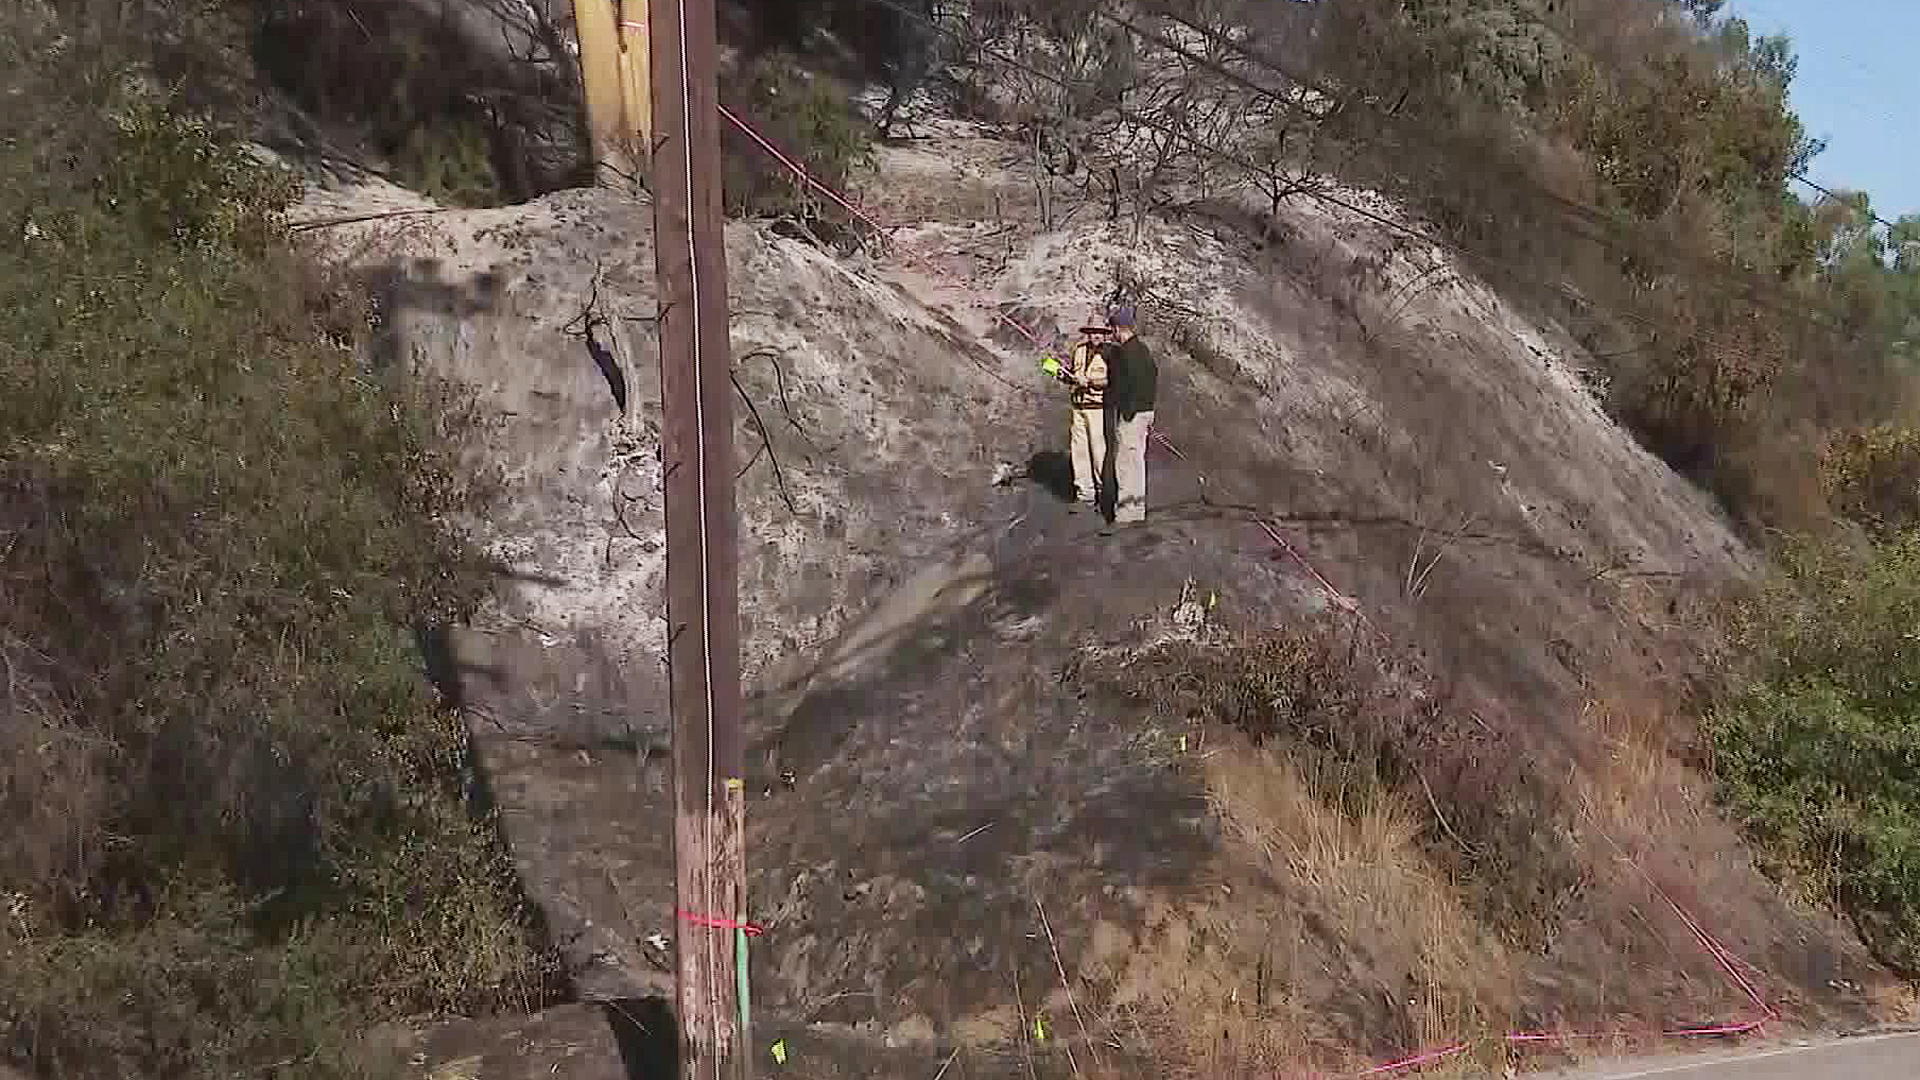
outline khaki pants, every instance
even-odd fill
[[[1151,410],[1133,415],[1131,419],[1115,418],[1114,460],[1117,495],[1114,517],[1115,522],[1144,522],[1146,511],[1146,450],[1154,414]]]
[[[1106,469],[1109,447],[1102,408],[1073,408],[1070,420],[1070,452],[1075,488],[1075,497],[1079,502],[1091,505],[1096,503],[1102,477]]]

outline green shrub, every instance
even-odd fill
[[[324,128],[353,130],[362,144],[388,162],[397,183],[454,206],[493,206],[526,199],[569,183],[587,157],[577,75],[560,76],[567,65],[522,62],[516,57],[523,49],[558,54],[557,28],[532,8],[521,8],[506,18],[516,31],[510,44],[495,29],[489,48],[479,25],[463,30],[460,4],[347,4],[323,0],[234,0],[226,7],[240,14],[251,30],[250,63],[258,81],[270,83]]]
[[[872,128],[823,77],[808,76],[790,58],[771,56],[755,61],[741,77],[741,88],[731,105],[743,120],[804,166],[817,181],[843,193],[854,179],[873,168]],[[794,218],[811,227],[847,225],[846,214],[729,124],[725,137],[726,161],[725,195],[729,214]]]
[[[1739,640],[1758,660],[1752,676],[1713,711],[1706,726],[1723,795],[1773,868],[1815,897],[1844,908],[1883,959],[1909,972],[1920,972],[1920,532],[1892,536],[1864,553],[1832,544],[1797,543],[1784,552],[1785,578],[1742,608],[1737,624]]]
[[[412,633],[471,611],[485,585],[472,545],[454,523],[482,507],[491,485],[458,470],[452,442],[469,414],[443,392],[371,382],[352,353],[321,341],[280,219],[294,188],[213,129],[132,92],[113,64],[31,63],[24,49],[0,73],[0,471],[0,993],[0,1052],[50,1076],[344,1076],[357,1070],[348,1046],[377,1019],[527,1005],[545,994],[552,965],[528,928],[492,824],[470,814],[465,731],[424,682]]]
[[[492,135],[478,120],[456,118],[418,125],[410,132],[395,154],[395,175],[403,185],[448,205],[467,207],[495,206],[507,201],[492,161]]]

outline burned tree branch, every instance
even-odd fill
[[[774,371],[776,386],[783,413],[792,428],[816,455],[823,452],[807,431],[798,421],[793,412],[785,379],[785,373],[780,361],[784,354],[772,348],[758,348],[741,355],[736,361],[736,368],[750,360],[765,359]]]
[[[797,516],[799,511],[786,482],[785,474],[777,454],[772,448],[770,434],[753,399],[740,384],[737,376],[730,372],[729,378],[742,401],[748,409],[750,416],[762,439],[761,446],[736,475],[736,479],[743,475],[764,453],[770,462],[778,490],[789,511]]]

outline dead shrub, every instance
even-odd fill
[[[1379,955],[1398,957],[1418,991],[1395,1036],[1412,1044],[1438,1032],[1470,1032],[1508,1010],[1506,952],[1542,949],[1551,943],[1590,879],[1572,839],[1572,807],[1523,748],[1467,717],[1450,717],[1418,675],[1388,662],[1357,629],[1329,616],[1299,629],[1269,631],[1214,644],[1178,641],[1156,646],[1107,677],[1110,687],[1149,709],[1158,722],[1208,736],[1207,784],[1222,823],[1299,895],[1309,895],[1337,939]]]
[[[1784,369],[1789,356],[1784,332],[1771,320],[1735,304],[1722,302],[1703,313],[1706,300],[1687,296],[1683,285],[1675,281],[1659,303],[1666,310],[1661,321],[1673,345],[1643,355],[1640,364],[1615,376],[1608,408],[1639,432],[1650,448],[1676,467],[1703,479],[1710,477],[1718,458],[1756,416],[1756,405],[1765,398]]]
[[[1476,905],[1489,890],[1469,880],[1479,869],[1459,858],[1457,826],[1439,823],[1433,811],[1450,794],[1451,815],[1472,828],[1493,818],[1459,809],[1457,786],[1433,796],[1391,742],[1408,730],[1380,717],[1387,712],[1426,713],[1347,629],[1330,620],[1301,631],[1276,631],[1214,645],[1174,641],[1151,650],[1114,675],[1117,687],[1148,706],[1160,724],[1183,727],[1209,748],[1202,768],[1210,802],[1226,833],[1249,851],[1279,897],[1276,909],[1232,916],[1193,908],[1158,931],[1115,990],[1114,1007],[1139,1009],[1193,1076],[1256,1076],[1281,1068],[1339,1064],[1356,1033],[1333,1031],[1315,1012],[1318,953],[1301,952],[1306,937],[1337,942],[1394,992],[1381,996],[1382,1013],[1368,1015],[1366,1038],[1381,1048],[1429,1044],[1490,1031],[1512,1012],[1510,934]]]
[[[1883,535],[1907,529],[1920,517],[1920,430],[1887,424],[1853,428],[1831,432],[1819,454],[1818,472],[1821,488],[1835,510]]]
[[[1536,948],[1551,940],[1588,878],[1570,838],[1570,809],[1561,791],[1541,775],[1527,750],[1471,720],[1442,710],[1416,674],[1397,669],[1354,629],[1329,618],[1300,630],[1272,631],[1220,647],[1183,643],[1167,644],[1135,660],[1120,680],[1123,691],[1169,721],[1196,726],[1217,725],[1233,729],[1259,745],[1282,750],[1330,791],[1351,791],[1359,801],[1345,808],[1356,815],[1367,812],[1370,784],[1433,811],[1418,834],[1420,847],[1445,871],[1469,908],[1513,943]]]
[[[1739,434],[1718,455],[1710,485],[1725,507],[1753,532],[1772,530],[1793,535],[1818,535],[1827,533],[1838,523],[1830,491],[1821,478],[1820,455],[1825,438],[1807,418],[1793,418],[1790,407],[1783,411],[1769,407],[1767,414]]]

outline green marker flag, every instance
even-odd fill
[[[744,927],[736,927],[736,964],[739,1017],[743,1039],[747,1034],[751,1024],[748,936]]]
[[[1040,367],[1043,373],[1049,377],[1057,378],[1062,370],[1062,363],[1057,357],[1047,356],[1042,359]]]

